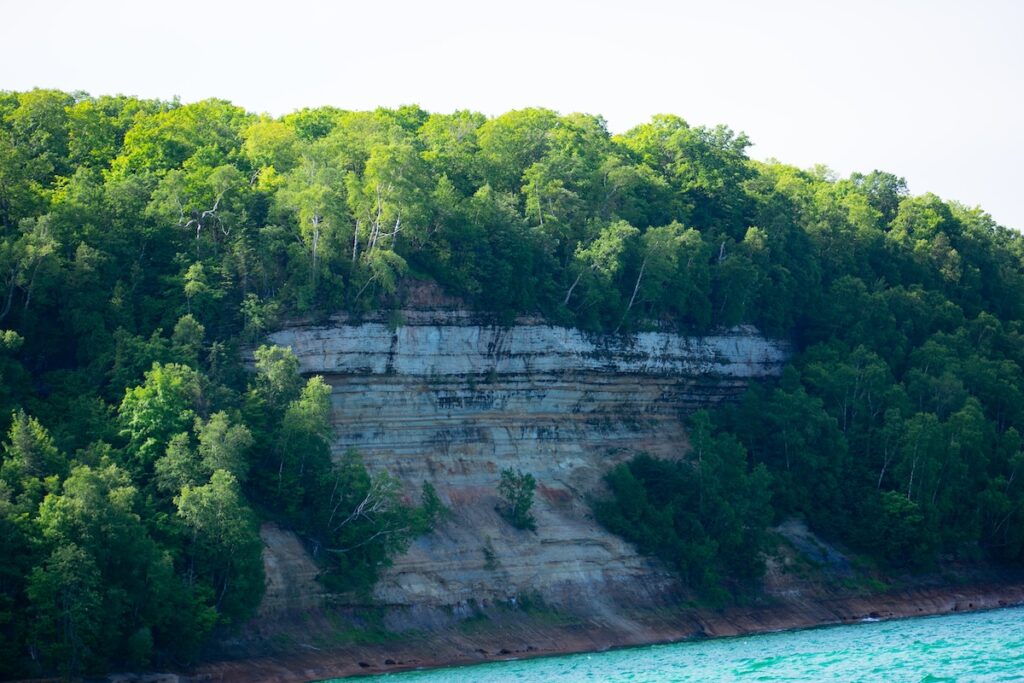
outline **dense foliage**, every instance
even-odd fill
[[[240,346],[255,343],[284,314],[397,307],[403,276],[431,279],[497,319],[538,312],[555,322],[611,332],[661,325],[696,333],[746,322],[795,341],[798,352],[781,382],[752,388],[740,404],[713,415],[706,427],[709,459],[695,469],[643,460],[611,473],[612,489],[632,492],[607,513],[608,524],[677,565],[695,584],[721,584],[729,577],[756,574],[756,525],[765,517],[802,514],[814,528],[889,563],[925,567],[944,555],[1024,561],[1023,401],[1024,241],[979,210],[907,193],[903,180],[881,171],[839,180],[826,171],[750,161],[745,136],[664,116],[613,137],[599,117],[528,108],[490,119],[475,113],[431,114],[415,107],[352,113],[324,106],[272,119],[215,99],[189,104],[40,90],[0,94],[0,423],[4,440],[0,478],[0,662],[4,675],[83,671],[188,656],[214,626],[249,615],[261,589],[257,519],[271,517],[300,531],[342,587],[365,586],[406,535],[428,527],[439,502],[428,489],[420,506],[400,505],[394,481],[368,477],[353,453],[332,464],[326,444],[326,387],[315,379],[303,384],[284,350],[263,349],[251,378],[239,367]],[[734,485],[771,491],[771,506],[736,504]],[[710,569],[698,571],[691,559],[707,555]]]
[[[597,519],[611,530],[634,542],[641,552],[660,557],[676,569],[689,586],[716,602],[724,602],[730,593],[749,591],[762,572],[767,528],[773,519],[770,498],[770,476],[763,464],[748,471],[746,451],[733,435],[712,435],[710,415],[701,410],[688,420],[692,458],[670,461],[642,455],[612,469],[605,477],[612,495],[609,499],[597,501],[594,507]]]
[[[262,547],[254,506],[297,531],[324,562],[324,575],[334,587],[355,591],[371,586],[380,567],[415,534],[428,530],[436,510],[405,505],[392,479],[384,475],[371,478],[353,453],[335,465],[329,457],[329,392],[319,376],[302,383],[294,356],[286,348],[260,347],[256,353],[256,372],[244,394],[210,380],[210,366],[186,352],[174,363],[155,362],[112,412],[110,441],[99,438],[69,455],[63,451],[40,421],[20,409],[13,416],[0,464],[0,524],[4,525],[0,635],[2,674],[55,672],[67,675],[117,666],[140,668],[161,662],[188,662],[214,628],[236,624],[252,614],[264,590]],[[203,329],[188,315],[183,318],[201,341]]]
[[[300,306],[294,301],[266,296],[282,284],[256,261],[287,261],[284,238],[269,252],[249,241],[271,205],[253,185],[242,133],[256,120],[222,101],[189,106],[119,97],[92,98],[51,91],[0,94],[0,590],[0,677],[60,674],[180,664],[196,656],[211,631],[240,623],[253,613],[264,588],[259,521],[270,518],[298,532],[323,564],[325,580],[335,589],[365,591],[389,558],[415,535],[428,529],[441,508],[435,493],[425,490],[422,506],[405,502],[393,478],[369,475],[355,453],[331,462],[328,388],[318,377],[304,382],[288,349],[259,347],[253,374],[242,370],[240,345],[257,339],[279,305]]]

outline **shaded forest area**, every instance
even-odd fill
[[[328,389],[318,378],[303,381],[288,350],[260,346],[254,374],[242,368],[240,348],[257,343],[284,316],[396,309],[402,277],[429,279],[501,322],[525,313],[589,330],[622,333],[656,327],[696,334],[744,323],[796,341],[798,353],[779,381],[751,387],[739,404],[690,418],[696,456],[681,465],[642,458],[608,473],[613,497],[598,504],[601,520],[648,552],[660,555],[694,588],[719,594],[757,581],[765,525],[792,514],[885,566],[926,569],[942,558],[1020,563],[1024,557],[1024,372],[1024,242],[980,210],[908,193],[903,179],[881,172],[836,179],[825,167],[807,170],[747,158],[748,139],[725,128],[692,127],[676,116],[660,116],[621,135],[610,135],[601,117],[528,108],[490,119],[476,113],[431,114],[415,106],[355,113],[324,106],[270,119],[215,99],[192,104],[36,90],[0,93],[0,471],[0,674],[5,677],[183,665],[200,653],[205,638],[252,615],[263,589],[258,520],[275,518],[301,533],[335,590],[367,590],[388,558],[432,524],[441,506],[429,486],[418,501],[407,501],[388,476],[369,477],[355,453],[331,462]]]

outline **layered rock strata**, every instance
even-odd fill
[[[401,480],[411,501],[417,499],[423,482],[431,482],[453,515],[434,532],[415,541],[378,583],[375,597],[384,604],[414,608],[450,607],[457,613],[476,603],[506,602],[539,597],[549,604],[613,615],[616,605],[656,604],[674,584],[666,571],[594,522],[588,500],[601,491],[601,478],[612,466],[644,451],[662,457],[681,457],[687,442],[680,417],[687,412],[736,395],[750,380],[778,374],[789,352],[787,343],[766,339],[750,328],[736,328],[712,336],[688,337],[661,331],[626,335],[595,335],[532,321],[497,327],[466,313],[407,311],[397,327],[378,321],[350,322],[340,318],[325,326],[295,325],[271,334],[270,342],[293,348],[305,374],[321,374],[333,389],[334,453],[357,448],[370,470],[387,471]],[[534,474],[538,483],[534,506],[537,531],[516,531],[496,510],[502,504],[496,490],[502,469],[510,467]]]

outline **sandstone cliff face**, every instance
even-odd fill
[[[370,470],[386,470],[401,480],[414,501],[424,481],[430,481],[454,514],[434,532],[417,540],[376,585],[376,598],[387,605],[420,609],[451,607],[457,615],[473,601],[484,604],[540,596],[549,604],[611,615],[616,605],[656,604],[674,586],[668,573],[593,521],[587,498],[601,491],[601,476],[612,466],[641,452],[679,458],[687,446],[680,415],[735,395],[752,379],[778,374],[790,350],[786,343],[763,338],[750,328],[736,328],[714,336],[688,337],[661,332],[614,336],[590,334],[531,321],[500,328],[461,312],[405,311],[402,324],[393,328],[379,320],[349,322],[340,318],[325,326],[292,326],[270,335],[271,342],[293,348],[305,374],[321,374],[333,388],[334,450],[358,449]],[[539,482],[534,504],[537,532],[515,530],[497,513],[499,471],[511,466],[533,474]]]

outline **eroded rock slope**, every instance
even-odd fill
[[[453,514],[437,531],[414,542],[377,585],[375,598],[391,606],[466,609],[472,604],[540,596],[548,604],[600,612],[620,604],[655,604],[673,586],[670,575],[593,521],[587,498],[601,491],[601,477],[611,466],[643,451],[663,457],[681,457],[687,446],[680,415],[735,395],[751,380],[777,374],[789,353],[786,343],[764,338],[751,328],[736,328],[713,336],[690,337],[658,331],[629,335],[595,335],[527,320],[511,326],[495,326],[464,312],[405,311],[401,326],[378,320],[350,322],[341,317],[324,326],[292,326],[270,335],[271,342],[293,348],[305,374],[321,374],[333,388],[334,451],[357,448],[371,470],[386,470],[400,479],[413,500],[424,481],[430,481]],[[534,506],[537,532],[515,530],[497,513],[499,472],[508,466],[532,473],[539,483]]]

